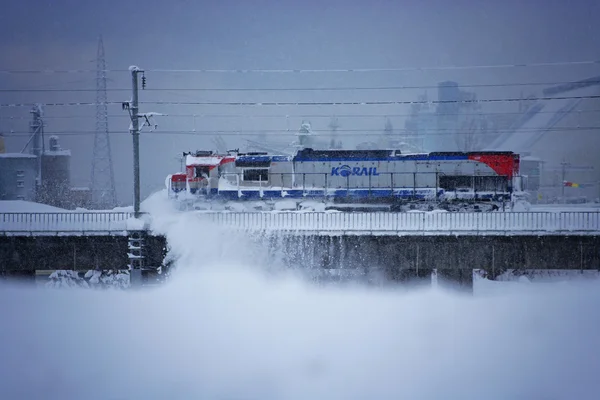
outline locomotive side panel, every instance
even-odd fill
[[[409,189],[414,187],[415,174],[417,171],[416,159],[413,157],[402,157],[397,161],[393,162],[391,166],[393,169],[392,171],[394,184],[393,187],[396,188],[407,188]]]
[[[321,160],[311,162],[313,170],[313,174],[311,177],[311,187],[317,189],[324,189],[331,186],[330,177],[328,176],[330,171],[329,166],[330,163],[326,161],[319,161]]]
[[[287,188],[291,188],[293,184],[292,167],[292,162],[288,159],[281,159],[279,160],[273,160],[270,167],[269,171],[270,179],[270,187],[274,189]]]
[[[437,184],[437,179],[436,162],[427,160],[429,161],[416,161],[416,172],[413,178],[415,187],[420,188],[436,188]]]
[[[323,168],[319,168],[319,166],[313,161],[301,161],[295,163],[295,167],[298,186],[301,189],[306,190],[321,189],[325,187],[326,179],[323,173]]]

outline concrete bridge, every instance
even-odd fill
[[[189,212],[191,217],[206,225],[246,232],[271,249],[283,254],[282,260],[291,267],[307,269],[316,275],[323,272],[336,273],[352,270],[377,271],[389,280],[408,280],[425,278],[434,270],[438,270],[438,276],[467,287],[472,287],[472,269],[486,269],[492,278],[506,269],[600,269],[600,212],[575,212],[446,213],[338,213],[261,212],[249,213],[223,212]],[[109,268],[113,265],[126,265],[131,262],[129,236],[151,222],[151,215],[143,215],[144,221],[136,220],[131,213],[100,212],[68,213],[0,213],[0,271],[30,271],[34,269],[79,269]],[[148,237],[146,243],[147,261],[157,265],[161,263],[166,247],[165,237]]]
[[[100,270],[132,270],[132,274],[144,279],[154,275],[158,267],[162,266],[166,252],[166,241],[165,237],[148,234],[145,220],[135,219],[133,213],[121,212],[38,212],[36,213],[0,213],[0,277],[15,279],[35,280],[36,270],[72,270],[77,271]]]

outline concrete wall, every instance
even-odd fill
[[[321,236],[287,236],[282,239],[266,238],[268,246],[281,246],[284,262],[291,267],[332,269],[377,268],[393,275],[399,270],[408,269],[435,269],[462,270],[485,269],[493,275],[505,269],[600,269],[600,236],[406,236],[339,236],[335,237]]]
[[[70,270],[113,269],[126,269],[128,262],[127,254],[128,250],[128,239],[124,236],[49,236],[27,237],[3,236],[0,240],[0,271],[25,271],[65,269]],[[163,263],[166,249],[166,238],[157,236],[148,236],[145,241],[146,249],[146,265],[159,266]]]
[[[288,267],[315,272],[361,270],[367,275],[374,272],[381,280],[402,282],[413,280],[427,281],[433,269],[438,270],[438,278],[465,287],[472,288],[472,269],[485,269],[492,278],[509,269],[568,269],[581,270],[600,269],[600,236],[418,236],[333,236],[275,235],[263,237],[257,240],[269,251],[271,256],[280,258]],[[0,271],[24,271],[66,269],[78,270],[127,268],[127,236],[97,236],[89,237],[73,236],[17,237],[5,236],[0,238]],[[147,265],[161,266],[164,260],[167,246],[165,237],[150,236],[146,239]]]

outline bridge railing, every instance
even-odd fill
[[[243,212],[233,213],[198,213],[198,218],[222,226],[252,231],[338,232],[353,233],[410,234],[498,234],[600,234],[600,212],[508,212],[486,213],[424,213],[420,212],[398,213],[306,213],[284,212],[279,213]]]
[[[22,213],[13,212],[9,213],[0,213],[0,234],[35,234],[39,235],[46,234],[60,234],[79,233],[84,234],[125,232],[135,226],[135,222],[133,213],[125,212],[52,212]]]
[[[251,231],[337,232],[361,234],[477,234],[485,235],[534,234],[600,234],[600,212],[574,212],[505,212],[483,213],[425,213],[421,212],[395,213],[346,213],[310,212],[306,213],[288,212],[273,213],[269,212],[201,212],[196,214],[199,219],[225,227]],[[129,230],[140,229],[140,220],[133,219],[133,213],[125,212],[60,212],[58,213],[0,213],[0,234],[64,234],[125,233]]]

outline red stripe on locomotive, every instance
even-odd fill
[[[172,174],[171,179],[172,182],[185,182],[186,180],[186,174],[182,173],[178,173],[176,174]]]
[[[519,155],[515,154],[487,154],[484,153],[480,154],[469,154],[469,159],[483,163],[487,165],[495,171],[498,175],[503,176],[512,177],[518,175],[519,171]]]

